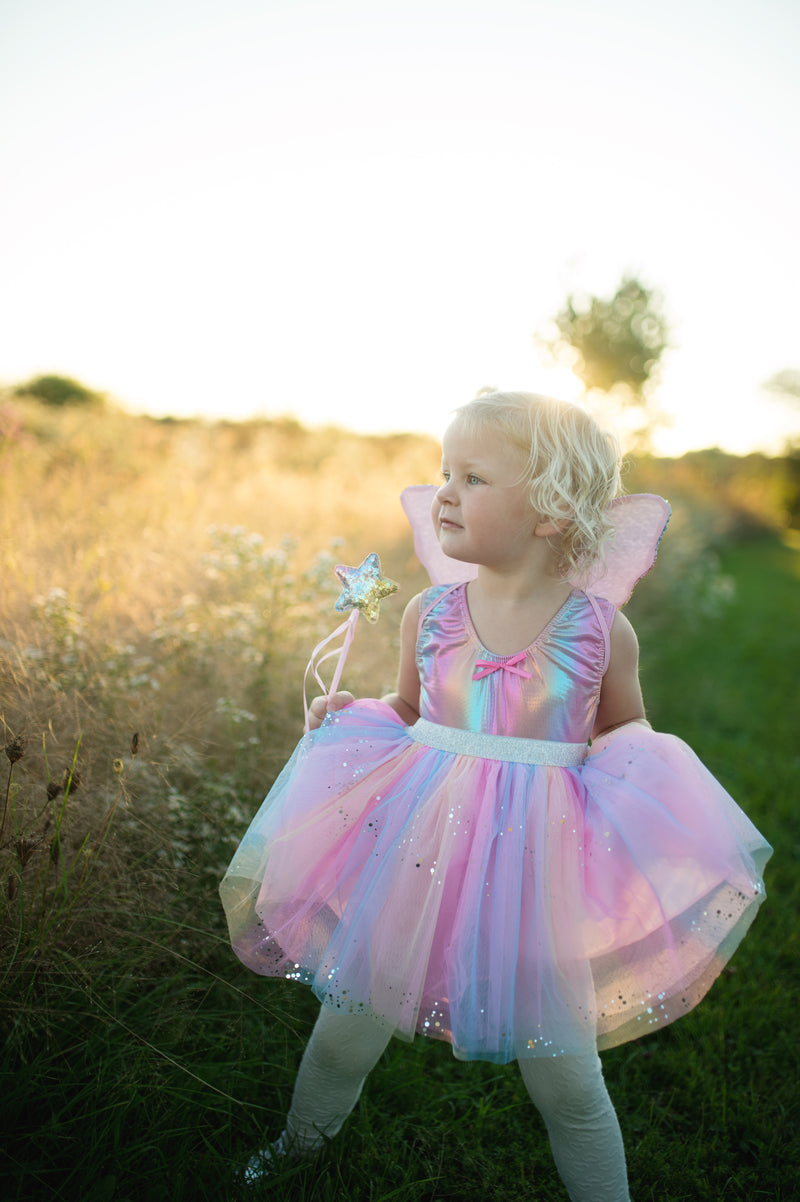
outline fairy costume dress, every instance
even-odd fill
[[[435,582],[421,597],[416,654],[421,684],[419,721],[410,728],[381,700],[356,701],[304,736],[249,827],[220,887],[234,951],[255,972],[307,982],[325,1005],[345,1012],[370,1014],[399,1037],[411,1040],[417,1032],[449,1041],[457,1058],[505,1062],[519,1057],[573,1054],[616,1045],[672,1022],[696,1006],[743,937],[765,895],[761,872],[772,850],[739,807],[684,743],[635,722],[589,743],[607,660],[614,611],[652,564],[670,509],[659,497],[626,497],[612,505],[616,539],[605,564],[575,585],[566,602],[529,647],[510,657],[483,648],[470,618],[465,581],[476,569],[449,560],[440,552],[430,517],[430,489],[422,486],[403,493],[419,556]]]

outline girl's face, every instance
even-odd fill
[[[522,453],[489,426],[472,429],[457,418],[446,431],[443,441],[442,470],[444,482],[435,494],[432,510],[433,520],[443,552],[456,560],[498,568],[516,566],[530,550],[533,542],[537,519],[529,501],[526,483],[519,481],[526,466]]]

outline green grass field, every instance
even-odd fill
[[[117,873],[98,871],[79,938],[27,946],[23,929],[0,995],[4,1013],[2,1191],[6,1199],[95,1202],[225,1200],[244,1196],[235,1174],[256,1144],[278,1133],[316,1005],[308,991],[292,983],[261,981],[238,965],[227,943],[215,887],[224,865],[219,840],[195,843],[183,864],[171,869],[171,889],[153,891],[145,863],[128,867],[123,896]],[[634,1202],[715,1202],[721,1200],[786,1202],[800,1195],[800,1109],[797,1037],[800,819],[794,797],[799,755],[796,702],[800,636],[796,619],[800,555],[775,538],[730,544],[721,566],[736,581],[735,599],[710,618],[665,617],[642,644],[642,677],[653,725],[686,737],[777,848],[767,876],[768,900],[733,963],[698,1010],[673,1027],[604,1055],[605,1071],[625,1135]],[[459,1063],[442,1044],[418,1042],[392,1045],[370,1078],[359,1107],[337,1140],[313,1166],[290,1166],[262,1195],[276,1200],[402,1202],[446,1200],[564,1200],[542,1128],[513,1067]],[[72,917],[66,908],[57,919],[69,930]]]

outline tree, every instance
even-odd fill
[[[800,400],[800,370],[795,368],[787,368],[777,372],[763,384],[763,388],[774,396],[783,409],[787,418],[786,453],[793,467],[795,482],[795,496],[793,512],[793,523],[797,526],[797,519],[800,514],[800,442],[797,431],[797,411]]]
[[[554,319],[555,331],[548,335],[539,335],[536,340],[548,350],[556,362],[568,365],[587,390],[596,389],[605,392],[625,390],[634,404],[644,403],[647,386],[654,377],[662,354],[668,344],[668,326],[662,311],[660,297],[634,277],[624,277],[614,295],[609,299],[591,296],[578,300],[570,294],[563,309]]]
[[[32,397],[52,406],[64,406],[70,404],[101,404],[103,399],[99,393],[93,391],[71,378],[58,375],[40,375],[15,388],[15,395]]]
[[[765,382],[764,387],[769,391],[777,394],[782,398],[800,400],[800,370],[788,368],[778,372]]]
[[[666,419],[655,406],[653,394],[662,354],[669,344],[669,333],[660,295],[633,276],[624,276],[612,298],[568,296],[563,308],[545,330],[537,332],[534,339],[552,363],[567,367],[583,384],[589,405],[601,408],[604,421],[610,420],[626,443],[639,450],[648,450],[654,429]]]

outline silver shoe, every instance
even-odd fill
[[[277,1171],[288,1162],[314,1159],[319,1149],[303,1150],[295,1144],[291,1145],[285,1131],[278,1138],[253,1154],[243,1172],[244,1184],[249,1187],[256,1186]]]

